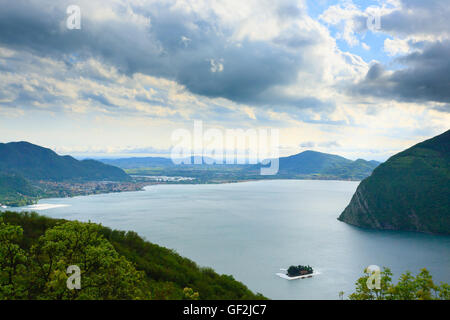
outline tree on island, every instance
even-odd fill
[[[291,277],[299,276],[303,275],[312,274],[313,272],[313,268],[308,265],[309,266],[305,266],[299,265],[297,266],[290,266],[287,271],[287,275]]]

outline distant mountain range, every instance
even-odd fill
[[[349,204],[338,219],[353,225],[367,228],[418,231],[422,232],[450,234],[450,130],[438,136],[420,143],[408,149],[393,156],[374,170],[371,176],[361,182]]]
[[[128,158],[106,159],[98,159],[103,163],[119,167],[123,169],[152,168],[150,167],[167,167],[180,166],[200,165],[219,165],[214,163],[214,159],[213,158],[198,156],[191,156],[191,157],[176,159],[177,164],[174,163],[171,158],[161,157],[132,157]]]
[[[61,156],[49,149],[26,142],[11,142],[9,143],[0,143],[0,173],[13,174],[18,174],[29,180],[68,181],[99,181],[103,180],[120,181],[128,181],[131,179],[122,169],[93,160],[85,160],[79,161],[70,156]]]
[[[272,178],[304,178],[329,179],[360,180],[370,175],[374,168],[378,166],[380,162],[360,159],[353,161],[340,156],[313,151],[305,151],[298,154],[286,157],[279,158],[279,173]],[[107,164],[114,165],[124,169],[145,169],[160,168],[159,174],[168,174],[176,172],[178,174],[188,174],[190,169],[191,173],[202,169],[199,167],[209,168],[208,173],[216,172],[222,176],[227,173],[232,174],[235,179],[241,178],[244,179],[251,177],[256,178],[264,178],[259,175],[261,164],[253,165],[248,164],[244,165],[214,164],[210,166],[200,159],[201,165],[194,165],[194,157],[190,158],[192,165],[175,165],[170,158],[156,157],[135,157],[133,158],[109,159],[104,159],[98,160]],[[230,172],[231,167],[240,170]],[[148,172],[156,172],[153,170],[148,170]],[[146,170],[141,170],[140,172],[146,172]],[[208,159],[210,164],[212,159]]]
[[[123,169],[133,169],[140,168],[157,167],[161,166],[165,167],[174,165],[171,159],[162,157],[131,157],[129,158],[107,159],[101,159],[97,160],[106,164],[116,166]]]

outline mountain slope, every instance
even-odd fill
[[[0,173],[0,204],[5,205],[9,205],[12,203],[19,205],[25,205],[29,203],[29,198],[37,198],[39,195],[39,191],[26,180],[22,176],[14,174],[10,175]]]
[[[353,161],[337,155],[330,154],[313,151],[305,151],[301,153],[287,157],[283,157],[279,159],[279,175],[310,175],[314,174],[319,176],[358,180],[367,177],[379,163],[376,161],[368,161],[360,159]]]
[[[60,156],[51,150],[26,142],[12,142],[10,143],[0,143],[0,172],[11,174],[19,174],[28,179],[33,180],[64,181],[96,181],[103,180],[126,181],[131,179],[124,171],[119,168],[104,164],[98,161],[92,160],[87,160],[79,161],[69,156]]]
[[[361,182],[356,191],[350,203],[338,219],[353,225],[369,228],[403,230],[450,234],[450,130],[445,133],[423,142],[395,155],[375,169],[371,176]]]

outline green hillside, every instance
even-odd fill
[[[209,268],[201,268],[194,262],[177,254],[176,252],[146,241],[134,232],[113,230],[96,224],[47,218],[33,213],[0,212],[0,300],[5,299],[265,299],[261,295],[252,293],[246,286],[227,275],[220,275]],[[81,290],[68,290],[66,284],[68,276],[66,270],[69,265],[77,265],[81,270]]]
[[[21,175],[13,174],[9,175],[0,173],[0,204],[9,206],[13,204],[17,206],[27,205],[33,202],[39,195],[39,191],[34,187],[25,179]]]
[[[79,161],[70,156],[61,156],[49,149],[45,148],[26,142],[12,142],[10,143],[0,143],[0,172],[10,174],[20,174],[25,178],[31,180],[62,181],[96,181],[100,180],[129,181],[130,178],[122,169],[93,160],[87,160]]]
[[[316,175],[317,177],[330,178],[349,180],[359,180],[368,176],[379,164],[377,161],[368,161],[361,159],[353,161],[337,155],[330,154],[313,151],[304,151],[304,152],[288,157],[283,157],[279,159],[279,176],[284,176],[289,175],[293,176],[302,175]]]
[[[361,182],[356,191],[350,203],[338,219],[357,226],[370,228],[404,230],[450,234],[450,130],[445,133],[423,142],[395,155],[375,169],[371,176]]]

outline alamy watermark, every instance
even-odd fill
[[[66,20],[66,27],[71,30],[76,29],[81,29],[81,10],[79,6],[77,5],[69,5],[66,10],[66,13],[69,15]]]
[[[81,272],[80,268],[76,265],[72,265],[67,268],[66,273],[71,275],[67,278],[66,284],[68,289],[70,290],[77,289],[81,289]]]
[[[202,121],[194,121],[194,125],[193,130],[181,129],[176,129],[172,134],[172,142],[175,143],[171,151],[171,158],[174,164],[261,164],[260,175],[274,175],[278,173],[279,165],[279,133],[278,129],[225,129],[211,128],[204,130]]]
[[[381,29],[381,15],[379,11],[378,10],[374,10],[370,12],[369,12],[366,20],[366,24],[367,28],[373,32],[378,31]]]
[[[381,289],[381,270],[379,266],[375,265],[371,265],[366,268],[366,272],[370,274],[366,282],[368,289],[372,290],[375,289]]]

